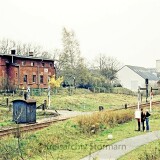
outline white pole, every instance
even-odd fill
[[[30,86],[28,86],[27,89],[27,99],[30,99]]]
[[[140,88],[139,90],[140,86],[138,89],[138,111],[140,108]]]
[[[140,104],[139,99],[138,101],[138,111],[140,107],[139,108]]]
[[[152,110],[152,94],[150,92],[150,113]]]

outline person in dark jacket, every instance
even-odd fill
[[[147,108],[145,115],[146,119],[146,131],[149,131],[149,116],[151,115],[148,110]]]
[[[144,114],[143,109],[141,109],[141,120],[142,128],[143,132],[145,129],[144,122],[146,118],[145,113]]]

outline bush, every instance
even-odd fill
[[[132,111],[105,111],[103,112],[99,112],[89,115],[87,115],[81,116],[76,119],[78,124],[81,129],[82,132],[84,133],[88,133],[90,134],[92,130],[96,131],[94,132],[101,131],[105,128],[109,128],[115,126],[115,125],[124,123],[129,121],[133,119],[134,117],[134,115]]]

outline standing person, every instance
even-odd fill
[[[143,109],[141,109],[141,119],[142,129],[144,132],[145,128],[144,124],[145,118],[146,117],[144,111],[143,113]]]
[[[148,110],[147,108],[146,111],[145,115],[146,119],[146,131],[149,131],[149,116],[151,115]]]
[[[138,131],[140,131],[140,119],[137,119],[138,123]]]

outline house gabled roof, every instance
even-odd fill
[[[48,61],[53,61],[55,60],[41,57],[39,57],[27,56],[23,55],[19,55],[5,54],[0,54],[1,57],[5,56],[8,57],[13,57],[11,56],[23,59],[30,59],[35,60]]]
[[[127,65],[126,66],[132,70],[140,76],[145,79],[147,79],[151,80],[156,81],[160,80],[154,73],[153,75],[153,72],[149,69],[142,67]]]

